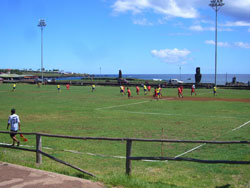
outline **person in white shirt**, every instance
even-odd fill
[[[10,115],[8,120],[7,129],[9,129],[9,125],[11,127],[10,130],[11,131],[10,136],[13,140],[13,142],[12,146],[16,145],[15,144],[15,142],[17,142],[17,146],[21,145],[20,144],[20,142],[21,141],[17,140],[16,135],[17,131],[20,130],[21,130],[20,127],[20,121],[19,116],[15,114],[15,109],[11,109],[11,115]]]
[[[195,89],[195,85],[193,84],[191,88],[191,97],[193,93],[196,95]]]

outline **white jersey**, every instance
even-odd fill
[[[195,85],[192,85],[192,89],[195,89]]]
[[[12,115],[10,115],[8,120],[8,124],[12,125],[11,126],[11,131],[18,131],[20,120],[18,115],[14,114]]]

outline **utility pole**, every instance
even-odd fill
[[[43,69],[44,69],[43,66],[43,29],[46,25],[46,24],[45,20],[41,19],[39,21],[38,27],[42,28],[41,29],[41,70],[42,84],[44,82]]]
[[[214,83],[216,87],[217,84],[217,79],[216,81],[217,75],[217,13],[222,6],[224,5],[223,0],[211,0],[210,4],[208,5],[210,6],[214,9],[216,13],[215,20],[215,81]]]

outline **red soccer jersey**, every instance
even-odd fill
[[[131,92],[129,88],[127,91],[128,93],[128,97],[132,96],[131,95]]]
[[[182,90],[180,86],[178,89],[178,93],[182,93]]]
[[[150,93],[151,87],[151,86],[148,86],[148,90]]]

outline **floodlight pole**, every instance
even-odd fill
[[[208,5],[210,6],[214,9],[216,13],[215,20],[215,81],[214,83],[216,87],[217,84],[217,15],[220,8],[221,7],[224,5],[223,0],[211,0],[211,3]]]
[[[46,25],[45,20],[42,19],[40,20],[39,21],[38,27],[42,28],[41,29],[41,72],[42,82],[43,84],[44,80],[43,76],[44,78],[43,73],[43,29]]]
[[[180,81],[181,79],[181,66],[179,67],[180,73]]]

